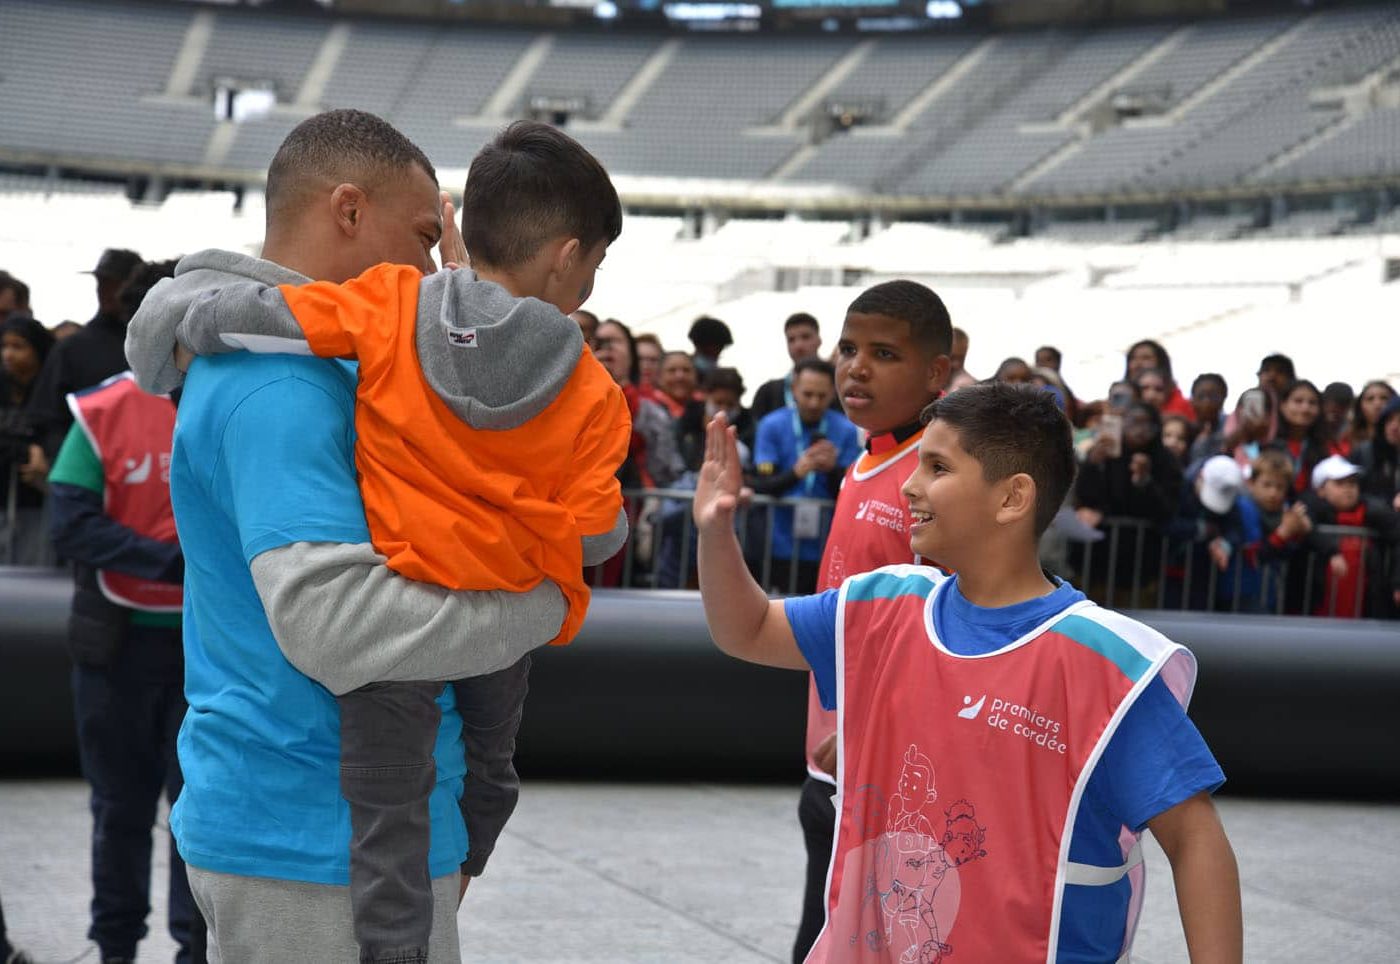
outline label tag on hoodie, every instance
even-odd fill
[[[450,345],[461,348],[478,348],[478,334],[476,328],[459,329],[449,328],[447,331],[448,341]]]

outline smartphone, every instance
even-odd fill
[[[1241,416],[1251,422],[1261,422],[1267,415],[1267,399],[1263,391],[1258,389],[1251,389],[1244,392],[1240,398],[1238,407]]]
[[[1096,430],[1095,439],[1108,438],[1110,441],[1107,450],[1109,458],[1117,458],[1122,456],[1123,419],[1121,415],[1113,413],[1105,413],[1100,417]]]

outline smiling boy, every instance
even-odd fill
[[[1209,795],[1224,777],[1183,709],[1196,675],[1191,653],[1137,622],[1094,605],[1070,585],[1048,579],[1038,564],[1037,545],[1072,483],[1075,467],[1070,426],[1047,393],[994,383],[967,387],[935,403],[920,441],[918,466],[902,487],[910,515],[910,548],[956,569],[954,577],[922,566],[893,566],[848,578],[838,591],[771,602],[745,572],[732,525],[740,482],[732,438],[720,418],[712,426],[695,502],[701,592],[711,633],[722,651],[771,666],[812,669],[824,701],[839,712],[839,823],[829,874],[827,922],[808,961],[877,962],[930,959],[954,952],[970,961],[1116,961],[1130,952],[1144,875],[1138,836],[1149,827],[1171,861],[1188,946],[1195,964],[1243,959],[1238,870]],[[892,808],[908,758],[930,762],[921,821]],[[921,867],[914,907],[907,876]]]

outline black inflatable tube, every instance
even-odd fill
[[[806,708],[806,674],[748,665],[718,653],[708,638],[697,594],[692,592],[597,590],[586,626],[574,645],[537,652],[519,750],[520,769],[527,778],[554,777],[624,779],[799,779]],[[1223,765],[1235,792],[1390,798],[1400,796],[1400,756],[1394,745],[1400,726],[1400,623],[1146,611],[1133,615],[1196,652],[1201,674],[1190,713]],[[76,759],[68,681],[69,663],[63,643],[71,587],[65,575],[3,568],[0,572],[0,773],[73,772]]]

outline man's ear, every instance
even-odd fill
[[[333,218],[338,228],[349,237],[357,237],[363,222],[366,198],[363,190],[352,183],[343,183],[336,186],[331,194],[330,201]]]
[[[569,238],[558,246],[551,261],[551,272],[557,276],[563,276],[569,272],[583,253],[580,241],[576,238]]]
[[[931,394],[939,393],[947,389],[948,382],[951,371],[951,360],[947,354],[939,354],[929,361],[928,372],[927,390]]]
[[[1001,482],[1001,503],[997,511],[996,518],[998,523],[1004,525],[1012,524],[1026,518],[1033,518],[1036,512],[1037,494],[1036,485],[1032,477],[1025,473],[1016,473]]]

